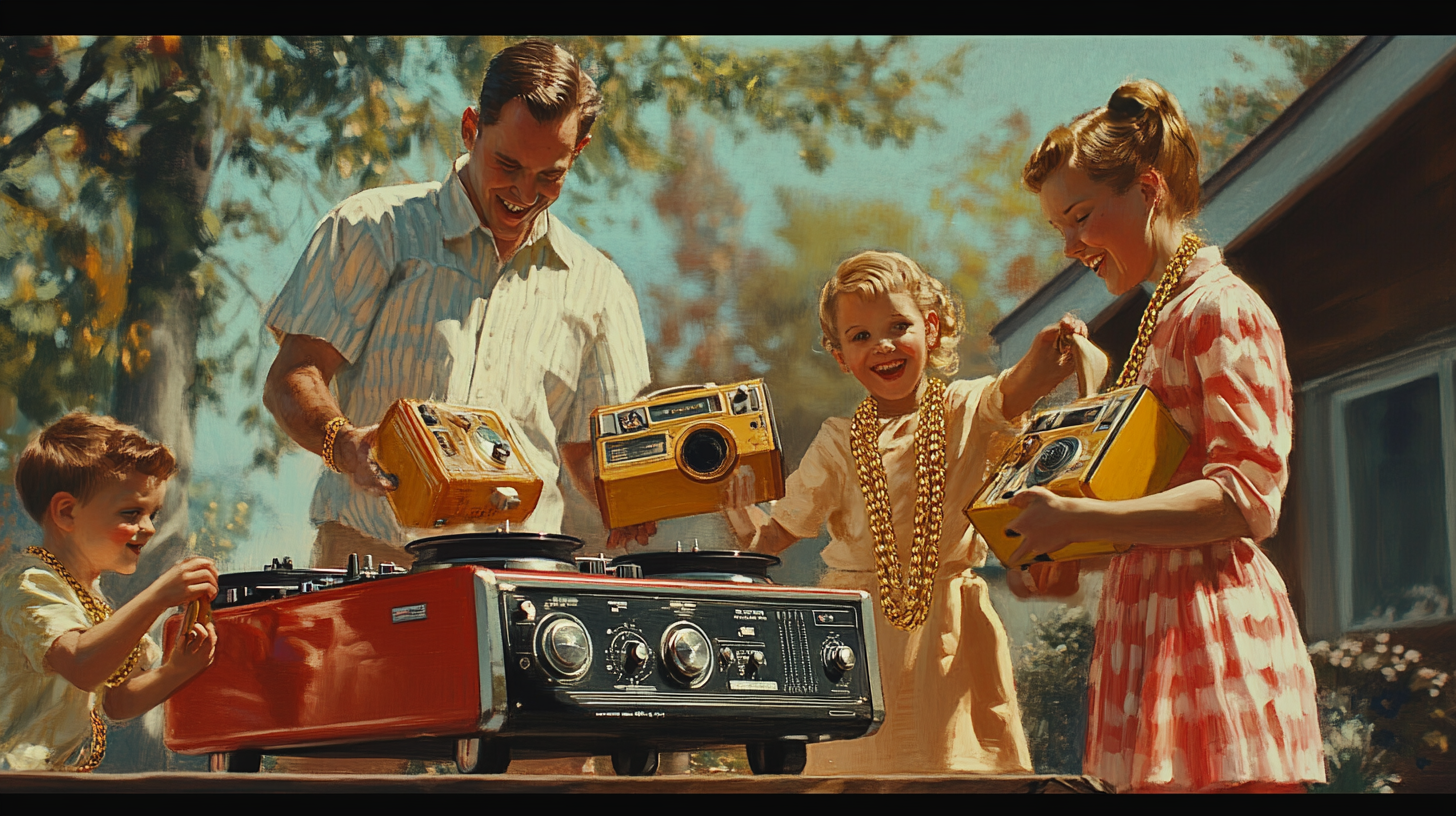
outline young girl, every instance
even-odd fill
[[[1154,82],[1138,81],[1119,87],[1107,104],[1050,133],[1025,166],[1024,183],[1040,195],[1043,212],[1065,238],[1065,254],[1092,268],[1116,296],[1146,281],[1159,283],[1119,384],[1144,384],[1161,399],[1192,443],[1168,490],[1142,499],[1114,502],[1059,497],[1036,487],[1012,500],[1025,509],[1011,526],[1025,541],[1015,556],[1053,552],[1075,540],[1105,540],[1136,545],[1111,561],[1102,590],[1091,672],[1085,770],[1125,791],[1294,790],[1325,777],[1311,665],[1282,579],[1256,543],[1274,533],[1287,480],[1292,433],[1292,393],[1279,326],[1258,295],[1224,266],[1218,248],[1204,247],[1184,224],[1199,208],[1198,148],[1176,100]]]
[[[999,377],[947,383],[927,375],[927,367],[954,374],[963,312],[944,286],[902,254],[866,251],[843,262],[820,294],[822,342],[846,373],[853,374],[870,393],[853,418],[827,419],[769,516],[752,506],[726,513],[742,544],[773,554],[827,526],[832,540],[822,553],[828,569],[822,585],[867,590],[877,597],[876,632],[887,713],[883,727],[873,738],[809,746],[807,774],[844,774],[1030,771],[1030,762],[1014,690],[1006,634],[989,600],[986,582],[973,571],[984,564],[987,550],[962,511],[983,482],[989,439],[1070,373],[1055,350],[1059,333],[1085,333],[1085,327],[1070,319],[1039,334],[1025,358]],[[739,485],[727,505],[741,506],[747,493]]]

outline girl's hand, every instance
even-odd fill
[[[1038,562],[1030,564],[1027,568],[1009,568],[1005,571],[1008,585],[1014,595],[1023,599],[1040,598],[1063,598],[1076,594],[1079,588],[1080,561],[1066,561],[1062,562]]]
[[[1044,328],[1036,335],[1026,353],[1015,365],[1002,382],[1003,402],[1003,413],[1009,418],[1020,416],[1071,374],[1075,367],[1069,339],[1071,335],[1087,336],[1088,331],[1085,323],[1068,313],[1055,325]]]
[[[1023,510],[1007,527],[1007,533],[1022,538],[1022,544],[1011,557],[1011,563],[1018,564],[1038,555],[1051,553],[1088,536],[1077,520],[1083,500],[1059,496],[1040,486],[1018,492],[1008,503]]]

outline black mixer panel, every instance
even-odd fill
[[[733,600],[728,592],[675,589],[645,592],[638,587],[539,586],[522,583],[501,591],[512,726],[535,734],[596,732],[604,720],[616,721],[622,733],[651,733],[658,745],[670,745],[674,737],[701,744],[706,722],[725,743],[761,738],[766,720],[783,726],[802,719],[807,741],[860,736],[873,728],[874,704],[858,605],[835,598],[797,599],[768,585]]]

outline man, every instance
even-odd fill
[[[513,419],[519,447],[545,483],[541,499],[526,527],[559,532],[565,506],[558,480],[563,463],[580,488],[590,484],[589,413],[595,406],[631,400],[650,381],[646,349],[636,298],[619,268],[546,211],[559,196],[573,163],[590,141],[590,129],[602,106],[599,92],[569,51],[535,39],[504,49],[490,61],[477,108],[465,109],[460,128],[467,150],[443,182],[374,189],[349,198],[324,219],[266,318],[281,346],[267,379],[263,401],[292,439],[332,464],[316,488],[310,515],[319,529],[314,556],[315,566],[342,567],[349,553],[372,554],[376,560],[409,561],[401,546],[424,532],[402,530],[384,496],[396,483],[369,457],[380,418],[397,398],[424,398],[495,408]],[[649,527],[613,533],[646,543]]]

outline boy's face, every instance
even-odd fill
[[[923,315],[910,295],[902,292],[866,298],[850,294],[839,297],[835,305],[839,347],[833,354],[844,372],[853,374],[876,399],[882,415],[898,415],[915,410],[917,390],[927,364],[929,353],[939,342],[938,316],[933,310]]]
[[[122,481],[107,480],[88,501],[74,504],[68,521],[73,524],[72,539],[76,548],[97,572],[134,573],[143,548],[155,533],[154,520],[165,499],[166,482],[153,477],[133,471]]]

